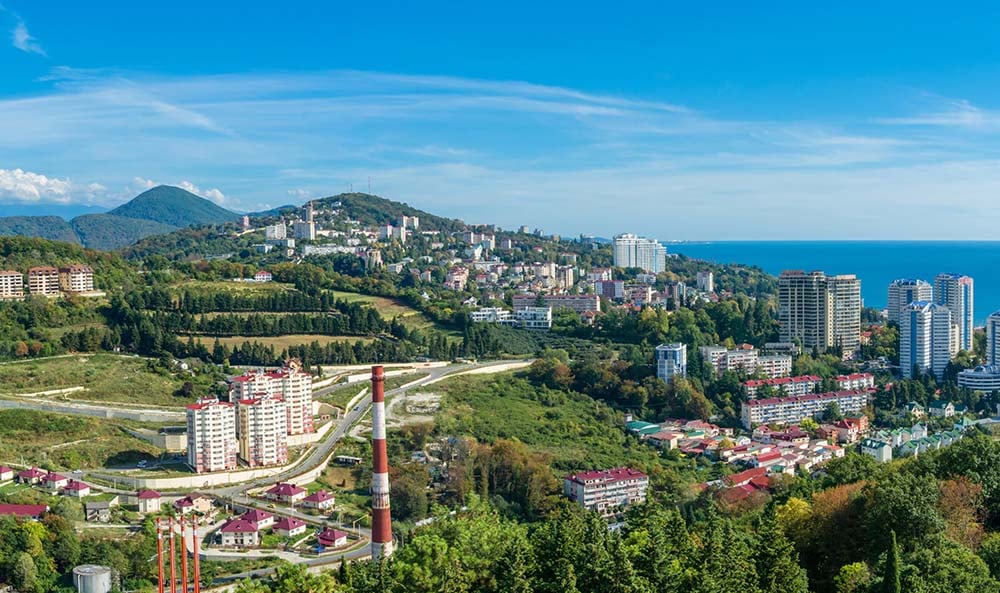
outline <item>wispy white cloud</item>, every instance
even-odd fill
[[[901,126],[928,126],[962,128],[972,130],[995,130],[1000,129],[1000,112],[982,109],[963,99],[947,100],[939,109],[909,116],[886,118],[876,120],[881,124]]]
[[[15,48],[28,53],[34,53],[43,56],[47,56],[46,52],[37,41],[29,32],[26,25],[23,21],[18,21],[12,32],[12,42]]]

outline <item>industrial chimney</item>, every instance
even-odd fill
[[[372,434],[373,470],[371,491],[372,497],[372,526],[371,553],[372,559],[377,560],[391,556],[393,548],[390,513],[390,495],[386,441],[384,391],[384,377],[383,366],[372,366],[372,410],[373,430]]]

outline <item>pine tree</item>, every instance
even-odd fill
[[[883,571],[882,593],[901,593],[900,566],[899,550],[898,550],[895,531],[890,531],[890,547],[888,551]]]
[[[756,562],[760,592],[765,593],[808,593],[808,579],[805,571],[798,563],[798,554],[774,519],[774,513],[770,512],[765,517],[758,535]]]

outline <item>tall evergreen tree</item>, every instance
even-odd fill
[[[901,593],[900,564],[899,552],[897,544],[895,531],[890,531],[890,546],[888,550],[883,571],[882,593]]]

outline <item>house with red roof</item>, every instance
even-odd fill
[[[60,490],[67,486],[70,480],[66,477],[55,473],[49,473],[44,476],[42,482],[45,488],[53,490]]]
[[[48,473],[36,467],[31,468],[17,473],[16,480],[20,483],[33,485],[42,483],[44,479],[48,474]]]
[[[257,509],[252,509],[240,516],[241,519],[255,524],[259,530],[265,529],[270,527],[275,523],[274,515],[265,511]]]
[[[138,509],[140,513],[156,513],[160,512],[162,500],[162,497],[160,493],[154,490],[141,490],[137,492]]]
[[[310,508],[322,511],[327,510],[333,507],[335,503],[335,497],[330,493],[322,489],[306,497],[302,501],[301,506],[305,508]]]
[[[271,282],[273,278],[272,274],[266,270],[260,270],[255,273],[254,278],[254,282]]]
[[[9,467],[5,466],[0,466],[0,482],[4,482],[9,481],[14,479],[15,473],[13,469]]]
[[[240,518],[230,520],[220,528],[220,542],[223,547],[254,547],[260,545],[260,534],[257,525]]]
[[[190,512],[207,513],[212,510],[212,498],[206,495],[198,493],[193,493],[189,495],[178,499],[174,503],[175,509],[183,515]]]
[[[325,548],[338,548],[347,545],[348,539],[348,533],[334,529],[326,529],[320,533],[317,537],[319,545]]]
[[[91,491],[91,487],[86,483],[75,480],[70,480],[62,490],[62,493],[67,496],[78,498],[83,498],[90,495]]]
[[[290,483],[279,483],[266,491],[265,495],[267,499],[293,505],[301,501],[306,497],[307,491],[302,488]]]
[[[9,504],[0,504],[0,516],[14,516],[24,519],[39,520],[45,513],[49,511],[49,507],[45,505],[31,505]]]
[[[273,533],[286,537],[294,537],[305,533],[307,528],[306,523],[298,519],[291,517],[282,517],[273,525]]]

